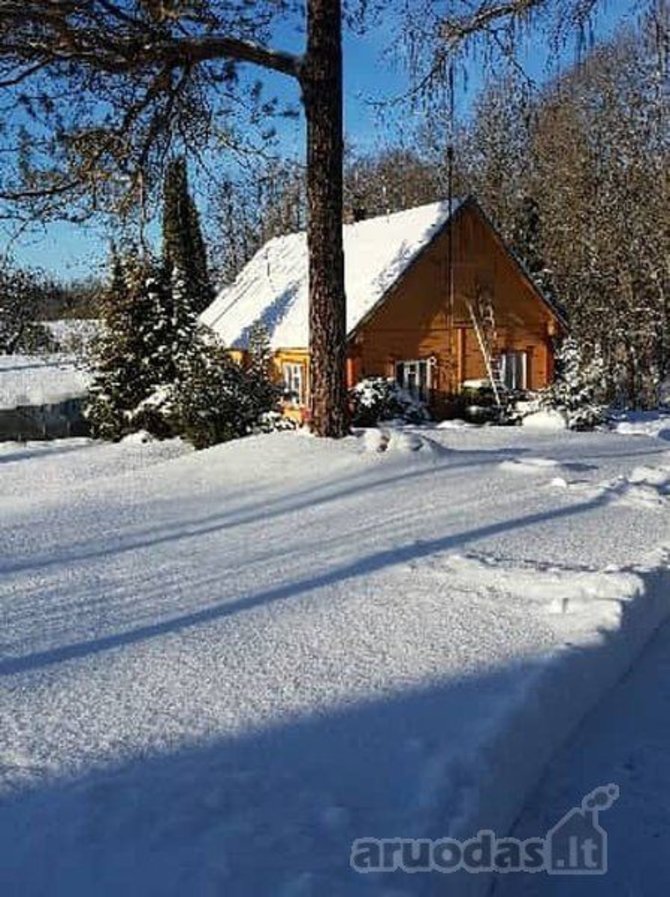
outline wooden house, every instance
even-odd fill
[[[543,295],[507,247],[474,197],[451,204],[440,202],[343,226],[344,238],[348,344],[347,377],[350,386],[367,376],[393,377],[410,392],[428,403],[436,417],[447,416],[465,386],[484,381],[495,389],[535,390],[550,384],[553,376],[553,342],[565,326],[560,313]],[[305,233],[297,233],[270,240],[202,315],[202,322],[212,328],[231,349],[244,355],[251,326],[261,320],[270,336],[278,377],[284,382],[291,412],[302,417],[309,405],[308,267]]]

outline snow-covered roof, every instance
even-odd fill
[[[224,287],[201,317],[202,322],[213,329],[230,348],[245,348],[250,327],[259,319],[268,330],[272,348],[305,348],[309,345],[308,263],[305,231],[271,239],[254,256],[231,285]],[[448,201],[431,204],[343,226],[347,307],[347,331],[351,332],[382,298],[421,251],[439,231],[450,217]],[[452,208],[454,212],[461,202],[454,202]]]
[[[73,361],[66,356],[59,355],[43,356],[9,355],[0,357],[0,409],[4,410],[27,406],[38,406],[58,403],[83,396],[86,392],[91,379],[90,374],[75,365]]]

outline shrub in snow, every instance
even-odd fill
[[[473,423],[492,423],[502,425],[514,425],[519,423],[520,417],[517,408],[520,397],[526,397],[527,393],[521,391],[499,390],[498,399],[488,380],[466,381],[460,397],[463,407],[463,414],[466,420]]]
[[[149,433],[153,438],[164,439],[177,435],[174,418],[173,403],[173,385],[163,386],[158,387],[145,399],[138,404],[127,416],[128,426],[132,432]]]
[[[190,352],[183,361],[177,379],[166,402],[173,431],[201,449],[255,432],[267,432],[271,427],[270,413],[277,410],[278,389],[262,378],[257,370],[246,369],[233,360],[222,344],[212,335],[202,332],[195,341]]]
[[[221,342],[207,330],[197,327],[183,279],[173,277],[172,373],[170,382],[160,387],[137,408],[133,416],[133,423],[160,437],[179,435],[199,449],[253,433],[293,428],[291,424],[280,426],[278,409],[279,389],[271,380],[270,374],[272,358],[268,334],[261,325],[253,325],[249,339],[249,363],[245,368],[233,360]]]
[[[261,414],[253,426],[251,432],[255,434],[288,431],[293,431],[298,429],[299,425],[297,421],[284,415],[281,411],[272,410]]]
[[[563,342],[556,354],[556,378],[554,383],[539,394],[540,406],[544,409],[553,409],[562,413],[570,429],[583,430],[590,429],[604,422],[606,406],[600,401],[603,389],[604,375],[602,361],[597,349],[586,350],[578,344],[574,338],[568,337]]]
[[[463,404],[463,412],[465,419],[473,423],[479,423],[492,422],[498,420],[498,410],[493,390],[487,380],[466,382],[463,386],[460,397]]]
[[[429,419],[429,414],[424,404],[417,400],[399,386],[395,380],[381,377],[364,378],[350,390],[351,419],[354,426],[369,427],[374,426],[381,421],[397,419],[412,423],[419,423]]]

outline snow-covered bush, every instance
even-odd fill
[[[498,422],[500,415],[500,410],[497,404],[494,391],[487,380],[476,380],[474,381],[466,381],[463,385],[460,396],[463,408],[462,412],[465,419],[470,422],[480,424]]]
[[[278,390],[255,369],[246,369],[234,360],[215,336],[204,331],[199,332],[190,350],[183,360],[175,383],[164,402],[173,432],[189,441],[198,449],[207,447],[255,432],[268,432],[271,428],[269,414],[277,410]]]
[[[127,415],[128,429],[132,432],[140,432],[149,433],[153,438],[160,439],[170,438],[177,435],[174,418],[174,405],[173,386],[160,385],[147,398],[143,400]]]
[[[482,424],[493,424],[507,426],[518,424],[522,418],[517,405],[528,396],[526,391],[499,390],[498,397],[487,379],[480,381],[467,381],[461,392],[460,399],[462,406],[462,414],[468,422]]]
[[[603,364],[596,347],[586,352],[573,337],[567,337],[556,352],[556,378],[553,384],[539,394],[540,408],[557,410],[563,414],[570,429],[579,430],[591,429],[605,421],[606,405],[602,402],[604,378]]]
[[[356,426],[369,427],[386,420],[399,419],[412,423],[420,423],[429,419],[429,415],[425,405],[416,399],[398,385],[395,380],[382,377],[370,377],[362,380],[349,391],[352,424]]]
[[[288,431],[293,431],[298,429],[299,425],[297,421],[281,413],[281,411],[275,410],[271,410],[261,414],[252,429],[252,433],[266,433]]]

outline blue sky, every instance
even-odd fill
[[[373,100],[385,100],[402,94],[407,88],[407,76],[399,65],[393,65],[383,52],[398,39],[390,22],[363,37],[347,35],[345,45],[345,114],[347,138],[360,150],[371,150],[391,142],[396,135],[409,134],[420,121],[421,112],[411,113],[404,107],[401,113],[388,112],[383,126],[373,105]],[[40,267],[66,278],[80,276],[100,270],[106,254],[107,236],[100,226],[84,227],[58,223],[24,237],[15,248],[14,253],[19,262]],[[527,37],[519,55],[528,74],[540,83],[550,74],[570,64],[576,56],[576,44],[565,46],[557,58],[552,55],[546,42],[538,34]],[[593,23],[593,30],[598,40],[604,39],[623,21],[635,13],[637,3],[633,0],[604,0],[601,9]],[[466,115],[482,83],[481,63],[472,61],[467,66],[467,80],[462,69],[457,80],[457,105],[460,115]],[[304,121],[300,119],[283,123],[281,127],[282,150],[287,154],[302,157]],[[266,79],[268,92],[298,106],[298,88],[287,78],[271,76]],[[288,32],[278,35],[277,42],[288,49],[298,50],[295,34]]]

